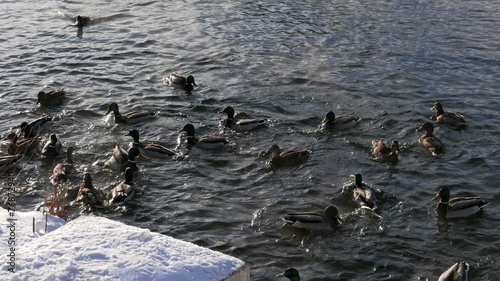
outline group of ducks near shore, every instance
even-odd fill
[[[110,203],[117,205],[122,205],[133,197],[136,191],[133,185],[134,172],[138,170],[135,159],[144,157],[142,153],[153,158],[167,158],[176,155],[174,151],[160,144],[140,142],[138,130],[133,130],[126,134],[134,139],[128,152],[116,144],[112,156],[105,162],[104,167],[116,171],[124,172],[124,180],[112,189]],[[15,167],[23,155],[32,155],[40,148],[40,134],[49,127],[52,119],[50,116],[44,116],[29,123],[23,122],[18,133],[11,133],[3,140],[8,140],[7,151],[9,155],[0,157],[0,173]],[[434,199],[441,199],[436,208],[438,216],[446,219],[470,216],[482,210],[489,202],[478,197],[458,198],[450,199],[450,192],[448,188],[442,188]],[[335,206],[327,206],[323,213],[289,213],[283,219],[287,224],[293,227],[315,230],[336,229],[342,220]],[[292,149],[282,150],[277,144],[273,144],[264,155],[271,155],[270,164],[275,166],[294,165],[302,163],[309,157],[311,149]],[[363,182],[361,174],[355,174],[352,186],[353,201],[357,206],[375,211],[378,207],[374,188]],[[224,136],[195,136],[195,127],[191,124],[186,124],[179,132],[186,132],[188,145],[208,149],[217,149],[230,143]],[[102,207],[105,196],[93,187],[91,175],[85,172],[83,183],[78,189],[77,200],[96,207]],[[267,120],[258,118],[235,120],[233,107],[226,107],[218,113],[228,114],[224,126],[238,132],[250,131],[265,124]],[[118,104],[111,102],[105,115],[113,113],[115,123],[136,124],[155,117],[155,111],[135,111],[124,114],[120,113]],[[398,141],[393,140],[391,145],[386,145],[383,140],[373,140],[372,145],[372,156],[383,162],[396,163],[400,152]],[[432,123],[426,122],[417,130],[425,132],[419,139],[420,143],[427,148],[432,155],[439,156],[444,152],[444,143],[433,133],[434,127]],[[355,126],[360,120],[354,115],[337,116],[331,111],[326,114],[320,126],[324,129],[344,130]],[[436,112],[433,118],[439,123],[450,124],[458,130],[466,128],[466,123],[463,116],[455,112],[445,112],[441,103],[436,102],[433,107]],[[72,153],[76,150],[69,146],[66,151],[66,159],[54,167],[51,179],[53,184],[67,181],[73,169]],[[197,86],[193,76],[183,76],[172,74],[165,78],[165,82],[171,87],[190,92]],[[461,281],[466,280],[469,264],[459,261],[442,274],[438,281],[451,280]],[[66,94],[64,89],[47,92],[39,92],[37,102],[43,106],[57,106],[63,104]],[[51,134],[49,139],[41,149],[41,154],[50,159],[63,153],[63,146],[55,134]],[[298,271],[292,267],[277,276],[287,277],[293,281],[300,280]]]

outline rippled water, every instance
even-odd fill
[[[135,182],[145,191],[124,209],[97,211],[93,213],[202,245],[242,259],[250,265],[252,280],[276,280],[275,275],[291,265],[299,270],[304,280],[434,280],[459,258],[471,263],[470,280],[500,280],[498,230],[500,226],[498,185],[499,154],[500,43],[498,34],[500,14],[496,1],[175,1],[76,1],[1,1],[0,73],[1,136],[17,129],[20,123],[47,114],[55,116],[52,129],[66,145],[76,146],[73,185],[80,184],[83,171],[91,171],[96,186],[108,192],[123,176],[100,169],[116,143],[126,146],[131,140],[123,134],[136,127],[144,141],[162,142],[180,153],[172,160],[140,162],[141,171]],[[436,130],[447,146],[444,156],[435,159],[420,146],[416,129],[432,115],[431,106],[440,100],[446,109],[464,113],[470,127],[460,132],[440,125]],[[479,195],[493,202],[480,216],[439,223],[435,218],[433,197],[442,186],[449,186],[455,196]],[[335,232],[299,231],[285,227],[280,218],[289,211],[321,211],[327,204],[337,205],[345,223]],[[19,180],[28,184],[18,203],[23,210],[39,209],[49,185],[49,176],[55,164],[36,158],[26,162]],[[378,215],[355,209],[341,187],[358,171],[365,181],[383,190]],[[273,142],[283,147],[307,147],[314,150],[307,162],[296,167],[270,170],[263,154]],[[188,150],[178,129],[190,121],[200,134],[228,135],[233,145],[223,151]],[[233,133],[222,128],[223,115],[216,112],[229,105],[244,116],[268,118],[267,127],[248,133]],[[121,125],[104,115],[110,102],[117,102],[124,113],[136,109],[158,109],[158,119],[138,125]],[[372,160],[370,153],[372,139],[400,140],[402,155],[395,167]],[[330,109],[339,114],[354,113],[362,118],[359,126],[344,132],[318,130],[319,123]],[[68,101],[60,107],[46,108],[35,105],[37,91],[65,87],[68,92]],[[162,79],[170,73],[193,74],[199,86],[191,95],[167,87]],[[89,14],[96,24],[84,28],[80,39],[71,17],[81,14]]]

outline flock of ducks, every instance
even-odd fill
[[[105,162],[104,167],[111,170],[124,172],[124,180],[112,189],[110,203],[119,206],[132,199],[136,191],[133,185],[134,172],[139,171],[135,159],[144,157],[143,152],[147,157],[160,158],[168,158],[176,155],[174,151],[160,144],[140,142],[140,136],[138,130],[133,130],[125,135],[132,137],[133,141],[130,148],[126,150],[116,145],[110,158]],[[32,155],[40,149],[41,135],[50,125],[52,118],[47,115],[29,123],[23,122],[18,133],[10,133],[4,140],[8,140],[7,150],[8,156],[0,156],[0,173],[17,166],[23,155]],[[441,199],[436,208],[438,216],[446,219],[467,217],[480,211],[490,203],[480,197],[451,198],[449,188],[442,188],[434,199]],[[282,219],[291,227],[313,230],[330,230],[336,228],[343,222],[335,206],[327,206],[323,213],[299,212],[288,214]],[[376,211],[378,207],[374,188],[364,183],[360,174],[352,175],[354,182],[348,187],[352,193],[352,200],[358,207]],[[273,144],[264,155],[271,155],[270,164],[277,166],[300,164],[308,158],[311,153],[310,149],[281,149],[277,144]],[[217,149],[230,143],[224,136],[195,136],[195,127],[191,124],[187,124],[178,132],[185,132],[187,136],[187,144],[206,149]],[[85,172],[82,185],[78,189],[77,200],[95,207],[103,207],[105,195],[93,187],[91,175]],[[267,120],[258,118],[235,120],[235,110],[231,107],[226,107],[218,113],[227,114],[226,127],[237,132],[241,132],[253,130],[265,124]],[[156,111],[135,111],[121,114],[117,103],[110,103],[106,115],[112,113],[116,123],[136,124],[155,117]],[[398,141],[393,140],[390,146],[382,140],[373,140],[372,145],[372,154],[374,158],[385,162],[396,163],[400,152]],[[433,134],[433,123],[426,122],[417,130],[425,132],[418,140],[434,156],[440,156],[444,150],[444,143]],[[321,127],[325,129],[333,128],[340,130],[351,128],[360,121],[355,115],[336,116],[331,110],[322,121]],[[441,104],[437,101],[432,108],[437,111],[433,117],[436,122],[450,124],[459,130],[467,127],[463,116],[455,112],[445,112]],[[54,167],[51,182],[55,184],[67,181],[73,169],[72,153],[76,150],[69,146],[66,151],[66,159]],[[459,281],[467,280],[469,264],[459,261],[441,275],[440,281],[448,280]],[[43,106],[54,106],[61,105],[66,97],[66,91],[62,89],[48,92],[39,92],[37,103]],[[48,140],[39,152],[47,158],[52,159],[63,153],[63,146],[55,134],[51,134]],[[184,77],[179,75],[172,74],[163,80],[171,87],[192,91],[196,84],[193,76]],[[293,281],[301,280],[298,271],[292,267],[277,276],[286,277]]]

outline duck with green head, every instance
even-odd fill
[[[117,206],[120,206],[131,200],[134,196],[136,192],[136,191],[133,185],[133,172],[131,168],[127,168],[124,174],[125,180],[123,181],[113,188],[110,203],[111,203]]]
[[[104,167],[110,169],[114,171],[124,171],[128,167],[130,167],[132,171],[138,171],[138,168],[134,158],[139,157],[143,157],[138,148],[134,147],[130,148],[128,152],[122,148],[117,144],[114,149],[111,157],[105,162]]]
[[[174,74],[170,74],[169,76],[165,78],[165,82],[171,87],[178,89],[183,89],[189,92],[193,90],[196,85],[197,88],[197,85],[193,76],[191,75],[190,75],[186,77],[179,75]]]
[[[464,116],[456,112],[448,111],[450,112],[445,112],[441,103],[437,101],[431,109],[436,111],[435,115],[432,117],[439,123],[444,123],[449,124],[453,126],[458,130],[466,128],[467,126]]]
[[[108,111],[104,114],[107,115],[112,112],[114,113],[115,121],[115,122],[119,123],[134,124],[141,122],[145,120],[156,118],[155,117],[156,112],[152,111],[135,111],[124,114],[120,114],[118,106],[117,103],[112,102],[108,107]]]
[[[169,158],[175,155],[175,152],[159,144],[151,143],[143,143],[139,141],[139,132],[135,129],[131,131],[125,136],[130,136],[134,139],[133,140],[132,146],[135,147],[140,148],[147,156],[157,158]]]
[[[306,229],[313,230],[329,230],[337,228],[342,220],[340,216],[336,207],[332,206],[327,206],[324,211],[323,214],[310,212],[296,213],[291,213],[286,215],[283,219],[287,224],[293,227]]]
[[[440,275],[438,281],[468,281],[468,272],[470,267],[468,263],[459,260],[458,262],[453,265],[448,269]]]
[[[419,142],[423,145],[430,151],[433,156],[437,156],[441,155],[444,151],[444,145],[442,141],[436,136],[433,134],[434,130],[434,128],[432,124],[428,122],[425,122],[421,127],[416,130],[419,131],[425,131],[423,135],[419,138]]]
[[[195,129],[193,125],[191,124],[187,124],[178,132],[186,132],[187,134],[187,143],[190,145],[195,145],[202,148],[211,149],[215,149],[223,147],[227,144],[229,143],[227,139],[223,137],[217,136],[209,136],[195,137]]]
[[[462,197],[454,198],[450,199],[450,192],[449,188],[445,187],[440,189],[439,193],[432,200],[436,200],[440,199],[435,211],[440,218],[450,219],[453,218],[467,217],[479,212],[491,203],[487,200],[483,199],[479,197]]]
[[[264,155],[266,156],[271,154],[272,155],[271,159],[269,163],[272,165],[276,166],[289,165],[293,165],[298,164],[304,161],[308,158],[312,151],[308,149],[294,149],[282,150],[277,144],[273,144]]]
[[[53,135],[50,135],[50,138],[44,146],[41,153],[47,157],[55,157],[58,155],[63,153],[63,147],[61,142],[60,142],[55,134],[51,134]]]
[[[372,154],[375,159],[385,162],[395,163],[398,162],[398,156],[400,152],[399,147],[399,142],[395,140],[392,141],[391,146],[386,145],[383,141],[382,139],[377,141],[375,140],[372,141]]]
[[[359,118],[354,115],[346,115],[336,116],[334,112],[333,111],[329,111],[326,115],[322,122],[322,124],[323,128],[328,129],[332,128],[335,129],[341,130],[350,128],[354,126],[359,123]]]
[[[277,275],[275,276],[278,277],[285,277],[289,279],[291,281],[300,281],[300,278],[298,270],[294,268],[291,267],[287,269],[284,272]]]
[[[265,124],[266,120],[262,119],[246,119],[236,120],[234,119],[235,111],[232,106],[229,106],[218,112],[227,114],[227,118],[226,121],[225,126],[233,130],[238,132],[249,131],[258,127],[264,124]]]
[[[375,190],[367,184],[363,183],[361,174],[357,173],[357,174],[349,176],[355,179],[354,186],[353,195],[353,199],[355,203],[358,207],[367,209],[375,211],[378,209],[377,200],[375,194]]]

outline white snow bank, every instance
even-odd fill
[[[38,212],[16,212],[12,218],[6,209],[0,208],[0,246],[1,280],[155,280],[188,281],[250,280],[248,267],[239,259],[161,234],[153,233],[148,230],[126,225],[109,219],[93,216],[82,216],[67,223],[56,217],[48,216],[48,231],[45,235],[45,216]],[[33,216],[35,220],[35,232],[33,232]]]

